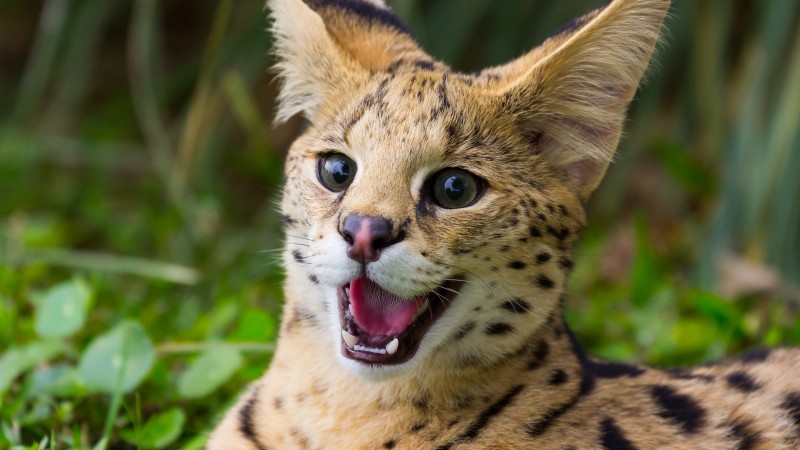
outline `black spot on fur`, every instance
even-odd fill
[[[543,264],[549,261],[553,257],[548,253],[541,253],[536,256],[536,260],[538,264]]]
[[[537,369],[543,365],[547,358],[549,354],[550,350],[548,342],[545,340],[541,340],[536,346],[533,351],[532,358],[529,362],[527,368],[529,370],[533,370]]]
[[[743,371],[737,371],[727,375],[725,378],[727,383],[730,387],[745,393],[749,393],[757,391],[762,387],[760,383],[756,382],[752,376]]]
[[[302,255],[299,251],[295,250],[293,252],[292,250],[292,255],[295,261],[302,263],[304,262],[304,259]]]
[[[430,208],[428,202],[423,199],[417,204],[416,211],[417,220],[420,221],[427,218],[435,216],[434,210]]]
[[[476,326],[476,322],[470,321],[461,326],[453,337],[454,340],[458,341],[462,339],[470,333]]]
[[[619,378],[625,376],[633,378],[640,376],[645,373],[645,370],[636,366],[614,362],[587,360],[585,368],[595,376],[601,378],[611,378],[609,379]]]
[[[696,434],[705,424],[706,411],[693,399],[687,395],[679,394],[674,388],[664,385],[655,385],[651,387],[651,395],[659,407],[659,416],[665,419],[680,427],[683,432],[687,434]]]
[[[571,270],[572,269],[574,265],[573,261],[567,258],[561,258],[559,262],[559,266],[563,269],[567,270]]]
[[[509,391],[502,397],[482,412],[479,415],[462,434],[457,437],[453,442],[442,445],[437,449],[450,449],[456,442],[460,443],[472,441],[485,429],[491,419],[501,413],[523,389],[524,385],[517,385]]]
[[[606,417],[601,423],[600,427],[601,439],[600,443],[604,449],[611,450],[636,450],[636,448],[630,440],[628,440],[623,432],[612,418]]]
[[[758,431],[751,428],[752,421],[738,421],[731,424],[730,436],[739,441],[734,450],[754,450],[761,439],[761,435]]]
[[[537,277],[535,281],[538,286],[543,289],[550,289],[554,287],[554,282],[548,277],[544,275],[539,275],[541,276]]]
[[[521,261],[513,261],[508,264],[508,267],[512,269],[519,270],[523,269],[528,265]]]
[[[414,67],[418,68],[423,70],[432,71],[436,68],[433,62],[428,60],[418,60],[413,63]]]
[[[755,349],[757,350],[750,351],[741,356],[739,360],[746,363],[753,363],[762,362],[766,361],[769,357],[771,353],[771,349]]]
[[[546,412],[538,419],[525,424],[524,428],[527,434],[532,437],[537,437],[542,435],[547,432],[552,425],[562,416],[576,405],[581,397],[580,392],[561,405]]]
[[[542,237],[542,234],[539,229],[535,227],[531,227],[530,230],[530,235],[533,237]]]
[[[509,324],[504,322],[497,322],[488,325],[485,330],[486,335],[504,335],[509,333],[513,331],[513,327]]]
[[[530,304],[524,300],[517,298],[513,298],[501,304],[501,308],[516,313],[521,313],[526,312],[530,309]]]
[[[308,277],[310,282],[311,281],[314,284],[318,284],[319,282],[318,278],[314,275],[313,274]]]
[[[410,432],[415,433],[419,432],[420,431],[426,427],[428,425],[424,422],[420,422],[416,423],[411,427]]]
[[[671,375],[670,376],[677,379],[694,380],[700,380],[706,382],[713,382],[717,379],[714,376],[705,374],[696,374],[685,368],[678,368],[676,369],[671,369],[667,372]]]
[[[547,233],[555,237],[560,241],[562,241],[566,239],[570,235],[570,231],[568,228],[564,227],[559,230],[556,230],[555,228],[547,226]]]
[[[503,245],[505,246],[501,246],[499,249],[500,252],[507,252],[511,247],[507,245]]]
[[[318,319],[314,313],[307,309],[299,307],[295,307],[292,311],[291,315],[286,325],[286,330],[291,332],[298,327],[302,327],[307,325],[315,328],[319,327]]]
[[[282,218],[282,222],[284,225],[284,226],[288,227],[292,226],[295,222],[295,220],[291,217],[287,215],[283,215]]]
[[[557,369],[552,372],[548,380],[548,384],[555,386],[561,385],[567,382],[569,377],[565,371],[561,369]]]
[[[427,409],[429,405],[429,393],[425,392],[423,392],[420,396],[414,399],[413,402],[414,406],[420,409]]]
[[[794,423],[796,430],[796,434],[800,437],[800,391],[795,391],[787,394],[784,401],[781,405],[781,408],[785,410],[789,415],[790,418]]]
[[[393,449],[397,445],[397,441],[393,439],[391,440],[389,440],[383,443],[383,448],[388,449]]]
[[[239,430],[244,436],[248,440],[259,450],[268,450],[268,447],[261,443],[255,431],[254,415],[255,411],[254,410],[258,402],[258,392],[257,388],[239,411]]]

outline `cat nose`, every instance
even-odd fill
[[[397,235],[393,235],[393,225],[389,220],[379,217],[362,216],[350,213],[345,219],[340,233],[349,246],[346,254],[352,259],[364,263],[377,261],[380,256],[381,250],[403,240],[405,233],[401,230]]]

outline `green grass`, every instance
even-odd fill
[[[281,267],[275,250],[282,245],[277,207],[283,153],[303,121],[270,129],[276,87],[267,71],[270,42],[260,1],[154,0],[11,1],[0,3],[0,448],[201,448],[205,434],[248,382],[258,377],[269,364],[280,315]],[[604,357],[668,366],[705,361],[756,346],[800,344],[799,296],[800,180],[793,171],[800,166],[800,4],[789,0],[675,2],[668,33],[646,86],[638,93],[617,161],[590,206],[590,226],[580,244],[570,290],[568,318],[590,351]],[[425,46],[458,69],[472,70],[520,55],[572,17],[601,2],[410,0],[393,3]]]

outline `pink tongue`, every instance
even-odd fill
[[[373,335],[391,335],[398,334],[408,327],[414,315],[423,303],[425,298],[404,299],[385,290],[375,283],[365,278],[361,278],[352,281],[350,287],[350,300],[353,310],[354,318],[359,327]]]

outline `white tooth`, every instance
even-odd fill
[[[349,311],[354,317],[354,311],[352,303],[350,303],[349,306]]]
[[[399,345],[399,342],[397,338],[396,338],[386,345],[386,352],[390,355],[391,355],[395,354],[398,349]]]
[[[359,341],[358,337],[352,335],[345,330],[342,330],[342,337],[348,347],[352,348],[357,345]]]

